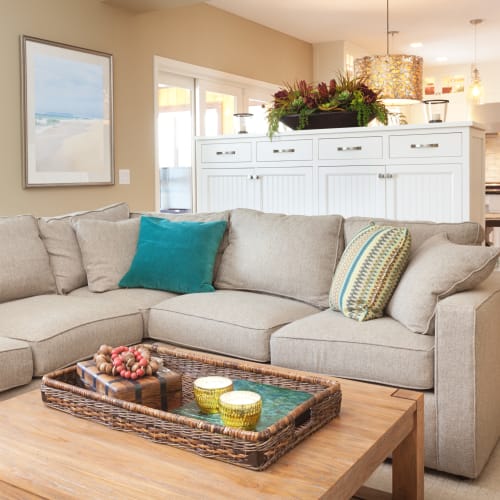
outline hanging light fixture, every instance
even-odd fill
[[[368,86],[381,91],[380,95],[387,106],[397,106],[405,104],[412,104],[422,99],[422,86],[423,60],[420,56],[408,55],[389,55],[389,37],[399,32],[389,30],[389,0],[387,0],[386,9],[386,56],[368,56],[354,60],[355,76],[363,78]]]
[[[484,21],[481,19],[473,19],[469,21],[473,26],[473,62],[471,70],[471,85],[469,86],[468,93],[469,100],[474,104],[480,104],[483,92],[483,88],[477,66],[476,53],[476,26]]]

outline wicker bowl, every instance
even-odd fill
[[[221,395],[219,399],[219,408],[220,416],[224,424],[229,427],[234,427],[249,430],[254,429],[260,418],[262,407],[262,401],[261,397],[258,393],[250,391],[231,391]]]
[[[211,414],[219,412],[218,404],[220,395],[226,392],[233,390],[233,384],[230,378],[219,376],[198,377],[193,383],[193,390],[196,402],[203,413]]]

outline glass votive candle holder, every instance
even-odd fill
[[[197,378],[193,383],[193,390],[196,402],[203,413],[211,414],[219,412],[218,404],[220,395],[226,392],[233,390],[233,384],[231,379],[219,376],[208,376]]]
[[[262,401],[261,397],[258,393],[251,391],[231,391],[222,394],[219,399],[219,411],[222,421],[226,426],[248,430],[254,429],[258,422],[262,411]]]
[[[446,121],[447,107],[450,100],[444,99],[431,99],[422,101],[424,105],[426,120],[429,123],[440,123]]]
[[[233,115],[238,122],[239,127],[238,134],[246,134],[248,133],[247,126],[247,120],[251,118],[254,115],[251,113],[236,113]]]

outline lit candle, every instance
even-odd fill
[[[231,379],[219,376],[198,377],[193,383],[193,391],[196,402],[203,413],[218,413],[218,406],[219,396],[225,392],[231,391],[233,387]]]

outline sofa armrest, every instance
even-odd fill
[[[500,399],[498,395],[498,385],[500,378],[500,272],[494,272],[489,278],[475,289],[450,296],[440,301],[436,310],[435,381],[437,425],[437,449],[438,469],[449,470],[468,477],[476,477],[480,473],[497,441],[500,434]]]

